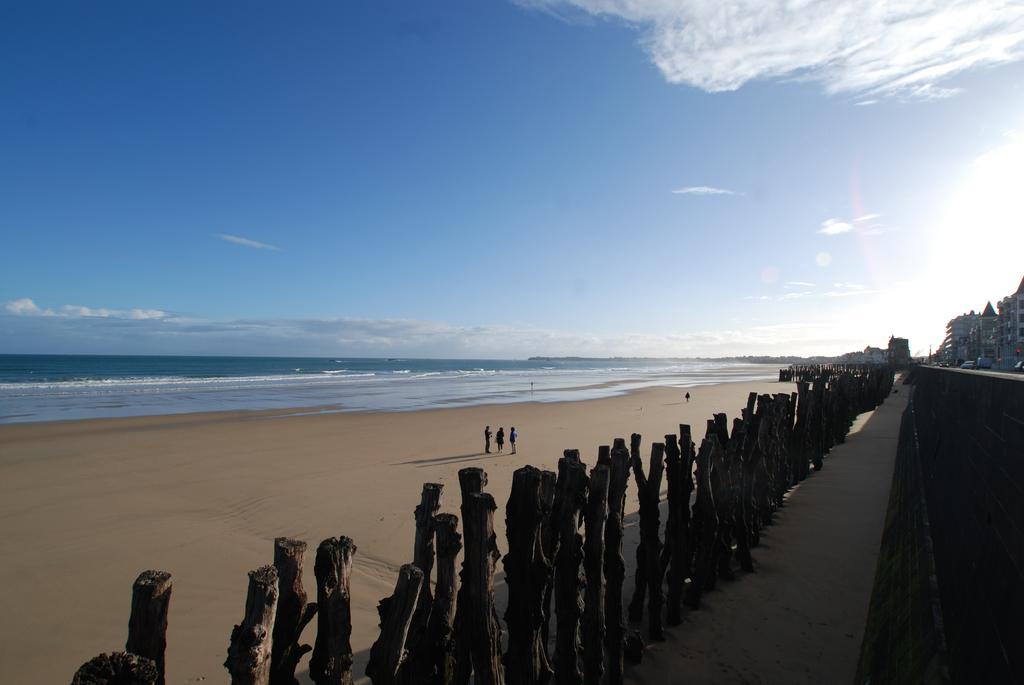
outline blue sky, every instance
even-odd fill
[[[439,2],[251,3],[10,3],[0,10],[0,245],[0,352],[494,356],[557,354],[680,355],[838,353],[906,334],[916,352],[940,343],[947,318],[1013,291],[1024,272],[1020,251],[1024,152],[1024,7],[999,0],[873,3],[821,0],[801,7],[733,0],[555,0]]]

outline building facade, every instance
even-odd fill
[[[950,320],[946,326],[946,336],[940,349],[939,356],[941,360],[952,363],[974,358],[971,354],[970,345],[970,333],[978,325],[979,316],[973,309],[970,312],[958,316]]]
[[[998,305],[999,313],[999,329],[997,335],[997,357],[1003,364],[1016,362],[1024,359],[1024,279],[1023,277],[1016,291],[999,301]]]

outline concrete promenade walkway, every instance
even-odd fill
[[[891,484],[900,419],[908,397],[907,389],[897,384],[898,393],[889,397],[881,407],[858,418],[845,444],[835,447],[826,459],[821,473],[814,474],[789,494],[786,506],[777,514],[775,523],[762,534],[762,544],[754,550],[755,574],[738,573],[736,581],[718,583],[716,591],[706,594],[700,610],[685,612],[683,625],[667,630],[667,642],[650,645],[640,666],[627,668],[627,682],[644,684],[669,683],[815,683],[851,683],[855,674],[867,614]],[[626,600],[632,587],[627,583]]]

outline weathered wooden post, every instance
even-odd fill
[[[433,569],[435,553],[434,542],[434,521],[440,506],[443,485],[435,483],[425,483],[422,487],[420,503],[416,506],[414,514],[415,524],[415,533],[413,555],[413,564],[424,573],[424,581],[421,585],[420,594],[407,637],[407,646],[409,665],[408,670],[419,675],[429,670],[433,656],[425,652],[423,643],[433,599],[431,591],[430,580]]]
[[[472,613],[469,580],[472,573],[468,552],[463,555],[462,569],[460,574],[461,582],[457,595],[457,605],[454,623],[455,653],[455,685],[468,685],[473,673],[473,661],[470,647],[473,640],[473,629],[470,619]],[[464,529],[467,524],[470,496],[480,493],[487,482],[487,476],[483,469],[478,467],[466,467],[458,471],[461,498],[460,511]]]
[[[686,578],[689,574],[687,545],[688,531],[689,490],[685,488],[684,480],[690,480],[691,474],[683,471],[683,461],[676,435],[665,435],[665,466],[667,485],[668,517],[666,522],[663,566],[667,568],[667,603],[666,618],[669,625],[673,626],[681,624],[681,605],[682,593]],[[686,435],[684,441],[690,438]]]
[[[541,552],[548,565],[548,571],[545,581],[544,592],[542,600],[542,613],[541,640],[546,650],[549,643],[551,615],[551,607],[554,585],[554,562],[558,546],[558,529],[553,517],[557,476],[553,471],[543,470],[541,474],[540,494],[542,513],[540,536]],[[548,661],[551,666],[550,656]]]
[[[458,517],[451,514],[438,514],[434,521],[437,561],[437,582],[425,640],[425,652],[432,661],[423,680],[432,685],[447,685],[453,682],[455,675],[455,661],[453,627],[456,606],[455,573],[456,557],[462,548],[461,537],[458,531]]]
[[[249,581],[244,616],[241,623],[232,630],[225,667],[230,672],[232,685],[268,685],[270,673],[273,631],[278,593],[277,583],[278,575],[275,567],[267,565],[249,572]]]
[[[752,557],[750,552],[751,536],[748,524],[748,514],[749,504],[745,501],[746,485],[746,462],[745,457],[746,435],[746,423],[737,417],[734,421],[733,429],[727,449],[729,463],[731,470],[731,485],[733,537],[736,543],[736,557],[741,569],[748,573],[753,571]]]
[[[279,536],[274,543],[274,566],[277,571],[279,595],[274,627],[270,681],[271,685],[298,685],[294,672],[303,655],[313,649],[309,644],[299,644],[303,630],[316,614],[317,603],[308,603],[303,583],[303,557],[307,547],[306,542]]]
[[[469,612],[467,620],[470,638],[469,648],[474,674],[474,685],[504,685],[504,676],[501,660],[501,631],[494,600],[494,576],[496,563],[500,557],[493,528],[493,516],[496,506],[492,496],[487,493],[470,494],[466,502],[464,520],[465,546],[465,568],[467,572],[462,579],[467,592]]]
[[[581,564],[583,560],[582,539],[578,532],[580,512],[586,501],[588,482],[585,466],[577,459],[567,456],[560,459],[555,500],[555,510],[552,517],[558,527],[558,548],[555,561],[555,602],[557,618],[556,630],[555,677],[558,685],[582,685],[582,676],[579,669],[579,629],[582,610],[581,601]]]
[[[605,589],[603,568],[604,554],[605,527],[608,516],[608,503],[610,468],[605,464],[599,464],[590,473],[589,493],[585,511],[585,534],[584,565],[586,581],[583,623],[584,685],[600,685],[604,669],[605,605]]]
[[[547,659],[546,647],[542,641],[542,626],[544,617],[542,603],[550,566],[543,554],[540,539],[541,522],[544,514],[541,501],[541,471],[531,466],[526,466],[514,471],[512,486],[506,509],[506,530],[509,552],[504,556],[505,580],[508,587],[508,602],[505,617],[508,633],[508,648],[504,657],[506,678],[512,684],[539,685],[548,681],[552,672]]]
[[[643,615],[643,606],[646,596],[646,590],[648,574],[646,566],[647,562],[647,557],[645,545],[645,539],[642,534],[635,551],[634,590],[628,608],[628,617],[630,622],[637,622],[641,620]],[[635,476],[638,469],[642,476],[642,458],[640,454],[641,434],[632,433],[630,441],[630,466]],[[642,519],[643,501],[643,493],[639,488],[638,481],[638,500],[642,512],[637,512]]]
[[[81,666],[73,677],[72,685],[156,685],[160,676],[156,663],[151,659],[125,652],[100,654]]]
[[[366,668],[366,674],[374,685],[395,685],[400,682],[401,673],[406,661],[406,642],[408,631],[424,579],[422,571],[412,564],[406,564],[400,568],[394,592],[391,596],[380,601],[378,607],[380,619],[380,635],[371,647],[369,661]]]
[[[624,508],[630,470],[630,455],[623,439],[616,438],[610,451],[609,506],[609,514],[605,529],[605,575],[607,584],[605,598],[606,629],[605,642],[609,685],[621,685],[623,676],[625,629],[622,600],[622,592],[625,576],[625,565],[622,548]]]
[[[157,670],[157,685],[165,685],[165,657],[169,602],[172,590],[171,574],[165,571],[147,570],[140,574],[134,582],[133,587],[128,636],[125,648],[126,652],[150,659],[154,662]]]
[[[642,466],[637,462],[633,463],[634,475],[641,501],[640,518],[640,533],[643,538],[648,600],[648,633],[651,640],[664,640],[661,612],[663,596],[662,587],[664,569],[660,562],[661,543],[660,538],[660,513],[659,509],[660,491],[664,468],[664,443],[652,443],[647,477],[643,477]]]
[[[350,538],[342,536],[323,540],[318,547],[314,565],[314,571],[317,583],[317,635],[309,666],[310,677],[318,685],[351,685],[353,656],[351,644],[351,594],[350,583],[353,561],[357,548]]]
[[[685,604],[694,609],[699,607],[701,596],[710,575],[715,574],[715,547],[717,540],[718,519],[711,484],[711,473],[718,452],[721,448],[712,426],[709,426],[708,434],[704,439],[696,459],[697,463],[696,475],[697,491],[691,522],[691,536],[696,548],[691,582],[686,592],[684,600]]]

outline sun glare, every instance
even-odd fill
[[[1010,134],[1008,142],[982,155],[973,161],[963,179],[949,200],[929,241],[932,246],[927,273],[932,291],[955,299],[947,304],[977,308],[984,306],[985,302],[1010,292],[1019,280],[1024,266],[1021,248],[1024,243],[1024,133]]]

